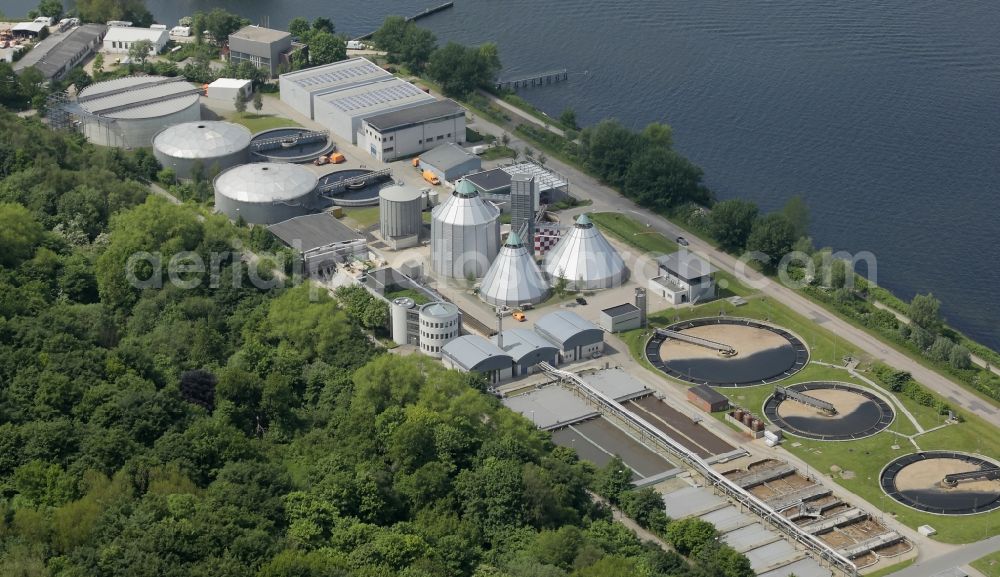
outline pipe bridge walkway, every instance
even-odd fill
[[[989,481],[996,480],[1000,480],[1000,468],[986,468],[973,471],[949,474],[944,477],[943,482],[945,485],[953,487],[962,481],[971,480],[978,480],[980,479]]]
[[[779,402],[786,399],[792,400],[800,403],[823,411],[831,415],[837,415],[837,408],[831,403],[801,392],[779,386],[775,386],[774,395]]]
[[[803,531],[799,527],[752,494],[727,478],[696,454],[690,451],[642,418],[625,409],[621,404],[592,386],[574,373],[560,370],[545,362],[537,366],[551,377],[576,385],[574,391],[601,411],[614,416],[636,433],[640,441],[670,453],[702,475],[713,488],[737,502],[787,536],[810,550],[821,559],[852,577],[858,577],[857,567],[850,559],[813,535]]]
[[[718,351],[721,355],[732,356],[737,353],[736,349],[729,345],[667,329],[660,328],[655,330],[657,335],[666,339],[672,339],[685,342]]]
[[[330,131],[324,130],[322,131],[313,131],[303,132],[295,135],[274,137],[260,140],[252,143],[252,148],[254,152],[258,152],[277,149],[286,145],[291,146],[296,146],[304,144],[327,139]]]
[[[317,190],[320,194],[327,195],[333,194],[344,191],[347,187],[354,185],[363,185],[369,180],[373,181],[391,178],[391,168],[384,169],[352,177],[346,178],[332,182],[320,185]]]

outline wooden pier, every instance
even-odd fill
[[[524,76],[503,80],[497,80],[494,87],[498,90],[513,90],[526,87],[546,85],[568,80],[568,69],[560,69]]]
[[[455,2],[449,1],[437,6],[428,8],[417,14],[406,18],[406,21],[413,22],[445,10],[452,8]],[[359,41],[368,40],[374,35],[375,31],[371,32],[353,39]]]

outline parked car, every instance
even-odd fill
[[[682,236],[678,236],[676,239],[676,243],[681,246],[689,246],[689,242],[686,238]]]
[[[577,297],[575,300],[576,303],[580,305],[586,305],[588,304],[586,299],[582,297]]]

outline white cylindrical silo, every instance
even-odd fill
[[[415,306],[414,300],[408,297],[400,297],[393,300],[390,307],[390,313],[392,337],[393,341],[397,344],[402,345],[408,344],[409,340],[409,334],[408,327],[410,312]]]
[[[238,124],[220,121],[200,121],[178,124],[167,128],[159,132],[153,139],[153,154],[164,168],[172,168],[179,179],[191,179],[196,165],[201,164],[202,175],[217,174],[233,166],[247,163],[249,158],[249,147],[252,136],[248,129]]]
[[[431,234],[431,259],[432,271],[441,277],[464,279],[469,277],[482,278],[499,252],[500,246],[500,210],[480,197],[476,188],[464,178],[458,182],[454,193],[432,211]]]
[[[391,248],[396,249],[414,246],[419,242],[419,235],[423,225],[421,210],[422,196],[418,189],[401,185],[390,185],[380,190],[379,194],[380,216],[380,234]]]
[[[457,306],[449,302],[439,301],[425,304],[420,307],[419,312],[420,348],[422,353],[437,358],[441,357],[441,348],[446,344],[461,334],[461,315]]]
[[[234,219],[242,217],[245,222],[256,224],[272,224],[308,213],[315,208],[317,178],[313,172],[302,166],[285,163],[254,163],[234,167],[220,174],[214,181],[215,195],[215,209]]]

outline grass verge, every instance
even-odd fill
[[[1000,577],[1000,552],[995,552],[970,563],[971,566],[988,577]]]
[[[252,113],[241,113],[236,112],[226,115],[226,119],[232,122],[243,125],[253,133],[275,128],[286,127],[297,127],[301,125],[293,120],[275,115],[263,115]]]

